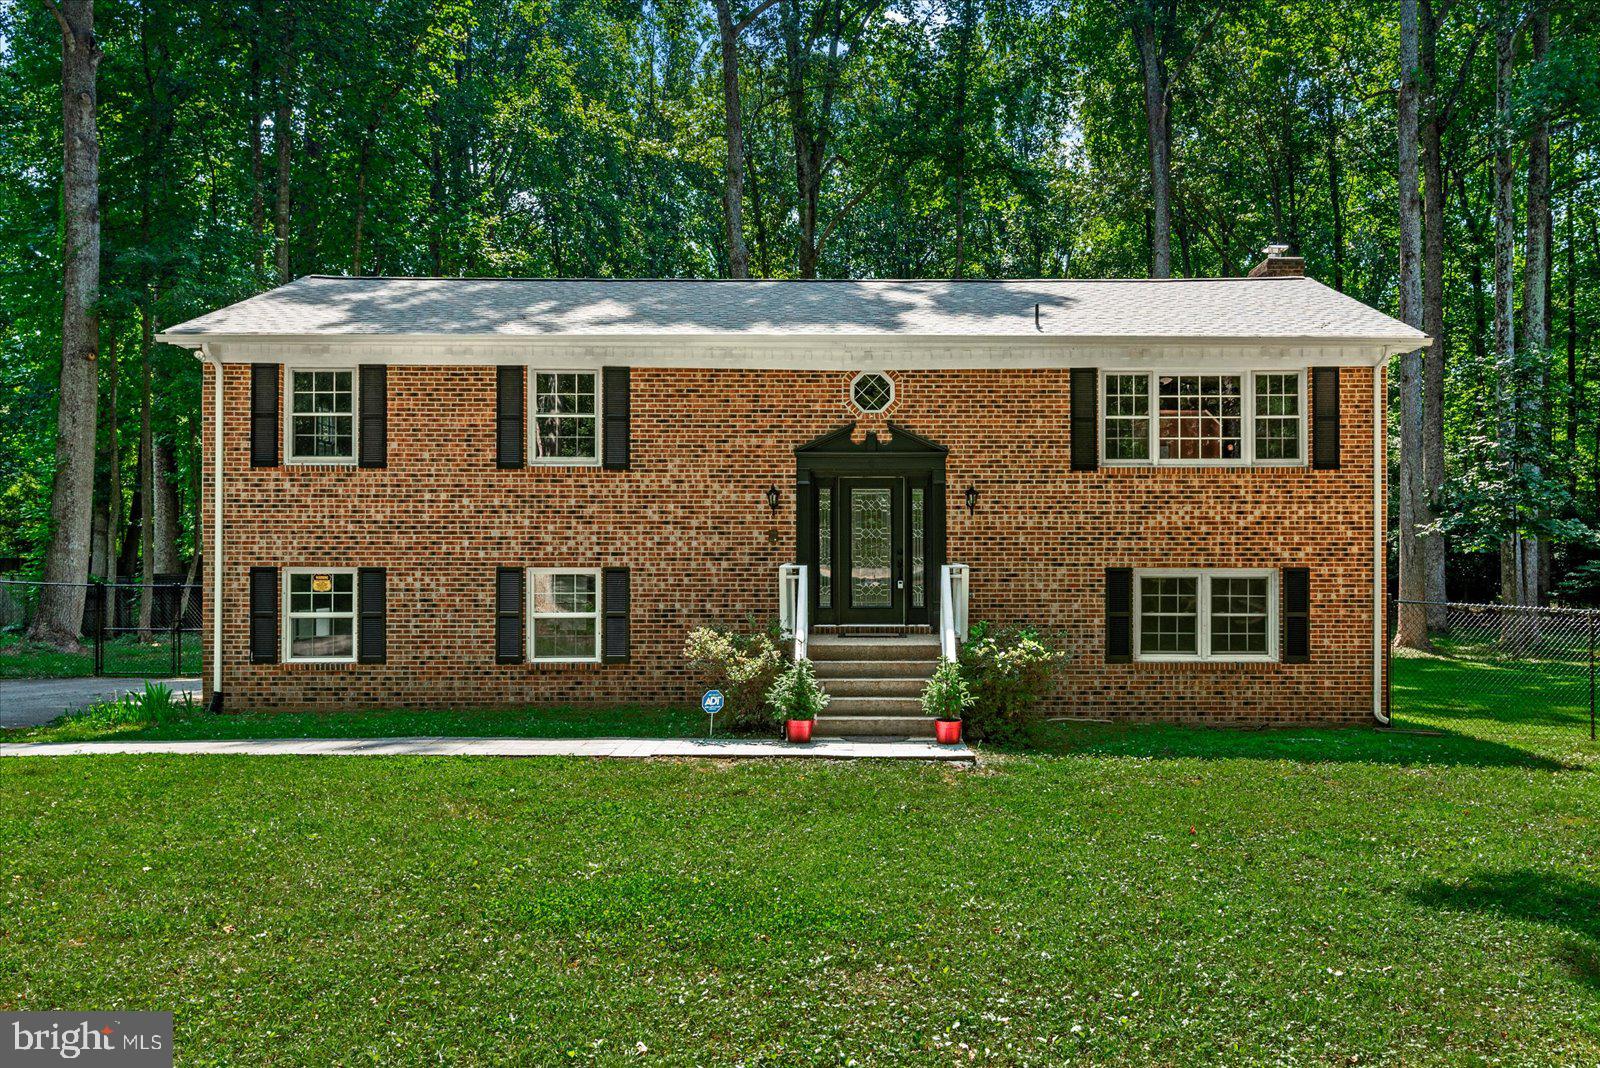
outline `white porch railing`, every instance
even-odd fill
[[[808,591],[809,583],[808,566],[799,564],[783,564],[779,570],[779,613],[780,627],[783,637],[794,639],[794,658],[797,663],[807,658],[807,649],[809,625]]]
[[[964,564],[944,564],[940,570],[940,589],[939,628],[941,656],[945,659],[953,661],[957,658],[959,644],[966,641],[967,635],[969,586],[969,566]]]

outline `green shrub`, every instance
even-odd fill
[[[930,678],[921,696],[923,713],[931,718],[943,720],[961,720],[965,711],[973,705],[975,700],[957,662],[942,658],[936,671]]]
[[[191,713],[195,707],[187,700],[178,700],[169,687],[159,683],[147,682],[142,692],[127,693],[114,700],[99,702],[67,715],[63,725],[69,728],[81,728],[91,733],[139,728],[169,723]]]
[[[743,633],[729,629],[703,626],[691,632],[685,641],[684,654],[691,666],[707,674],[715,687],[724,691],[725,703],[718,725],[734,731],[754,731],[770,728],[773,720],[766,707],[767,693],[785,668],[786,659],[779,647],[776,629]]]
[[[960,668],[973,702],[965,718],[969,731],[990,741],[1011,742],[1025,740],[1039,716],[1039,700],[1052,688],[1058,668],[1066,654],[1051,647],[1033,627],[998,627],[981,622],[971,625],[967,642],[960,648]]]
[[[808,659],[801,659],[793,664],[776,679],[766,696],[768,703],[778,721],[815,719],[828,705],[831,700],[816,682],[812,664]]]

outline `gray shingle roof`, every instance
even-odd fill
[[[1425,336],[1398,321],[1308,278],[1139,280],[889,281],[765,281],[367,278],[309,276],[164,331],[164,337],[253,336],[425,335],[460,337],[724,337],[817,336],[1122,339],[1357,340],[1411,344]]]

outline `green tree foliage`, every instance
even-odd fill
[[[275,204],[286,180],[289,274],[681,276],[723,274],[723,84],[714,7],[695,0],[98,0],[103,215],[101,514],[117,540],[104,555],[138,570],[142,377],[148,361],[152,438],[174,461],[159,474],[181,501],[180,553],[191,554],[198,487],[199,370],[190,354],[146,342],[151,331],[263,290],[276,278]],[[1396,307],[1398,17],[1394,4],[1111,0],[754,0],[731,4],[735,18],[755,13],[737,41],[745,144],[743,235],[755,277],[1130,276],[1151,270],[1150,180],[1137,21],[1159,15],[1169,90],[1173,274],[1240,275],[1272,240],[1297,244],[1320,279],[1390,312]],[[1599,20],[1586,5],[1552,3],[1552,47],[1537,63],[1524,46],[1517,62],[1518,167],[1524,181],[1526,127],[1542,115],[1552,130],[1550,330],[1546,350],[1519,358],[1527,432],[1509,456],[1495,423],[1507,377],[1492,348],[1492,155],[1495,133],[1492,18],[1528,14],[1517,0],[1436,0],[1438,85],[1426,85],[1424,112],[1447,97],[1453,114],[1441,137],[1445,199],[1445,511],[1455,595],[1492,594],[1495,542],[1517,523],[1555,545],[1557,571],[1585,562],[1600,503],[1600,374],[1594,334],[1600,313]],[[0,0],[0,554],[38,562],[48,517],[55,372],[60,350],[60,37],[47,6],[34,0]],[[287,116],[286,173],[279,175],[278,117]]]

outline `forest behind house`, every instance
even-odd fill
[[[565,277],[964,278],[1242,275],[1272,242],[1300,251],[1312,276],[1427,331],[1435,345],[1391,365],[1391,549],[1397,593],[1415,600],[1595,603],[1600,588],[1600,4],[1517,0],[1191,0],[75,0],[0,0],[0,572],[64,581],[197,575],[201,370],[191,353],[152,341],[160,329],[306,274]],[[82,592],[40,614],[39,637],[70,643]]]

